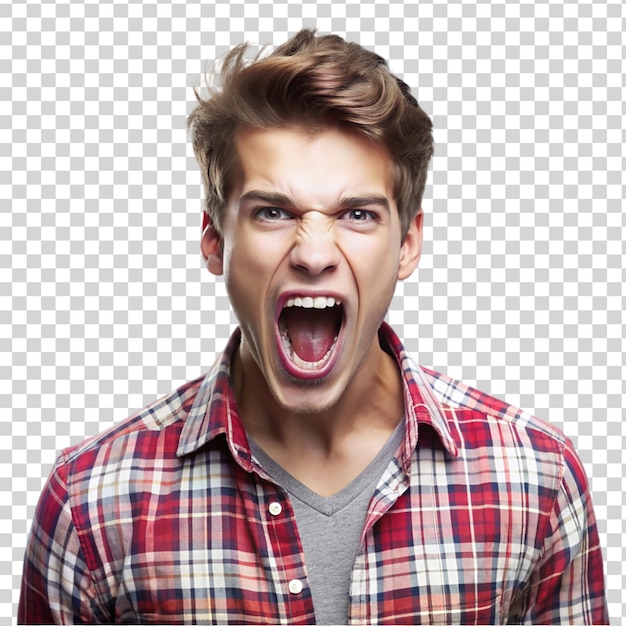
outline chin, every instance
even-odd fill
[[[325,379],[291,379],[287,392],[282,386],[275,391],[271,391],[275,400],[282,409],[293,414],[310,415],[323,413],[329,410],[337,404],[338,400],[341,396],[341,393],[331,389],[324,389]]]

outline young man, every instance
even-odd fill
[[[392,76],[382,58],[340,38],[303,31],[268,57],[245,63],[245,47],[236,48],[224,61],[221,85],[191,113],[189,122],[206,192],[206,221],[200,245],[210,273],[223,276],[240,325],[215,368],[115,428],[62,454],[41,497],[27,553],[20,611],[22,622],[113,622],[290,624],[607,623],[601,554],[585,474],[570,442],[558,430],[493,398],[416,365],[384,319],[397,280],[410,276],[419,261],[422,243],[421,201],[432,147],[431,123],[403,83]]]

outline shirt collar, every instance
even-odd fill
[[[252,456],[243,424],[237,410],[236,402],[230,379],[230,370],[232,358],[241,338],[241,332],[238,327],[232,334],[222,355],[205,376],[181,433],[177,453],[180,456],[194,452],[220,435],[225,435],[227,443],[232,455],[246,471],[252,471]]]
[[[458,456],[458,449],[457,444],[451,432],[445,409],[439,398],[435,395],[434,390],[423,370],[406,350],[403,344],[397,335],[387,323],[383,323],[379,332],[382,343],[387,345],[391,354],[396,360],[403,376],[405,397],[406,439],[406,457],[410,457],[418,442],[418,428],[420,424],[428,425],[434,429],[446,451],[452,456]]]
[[[243,424],[238,412],[232,387],[230,383],[230,366],[233,355],[240,342],[241,334],[240,329],[235,329],[222,355],[205,377],[182,430],[177,451],[179,456],[194,452],[220,435],[224,435],[232,455],[246,471],[253,471],[252,455]],[[400,339],[387,323],[382,324],[379,334],[381,339],[397,362],[403,375],[406,413],[406,433],[404,455],[408,459],[418,443],[418,428],[420,424],[431,426],[437,434],[443,446],[449,454],[456,457],[458,453],[457,445],[451,433],[444,407],[434,393],[433,388],[423,371],[406,351]]]

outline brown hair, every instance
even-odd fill
[[[395,194],[404,236],[412,219],[420,211],[429,162],[433,152],[432,123],[403,81],[391,74],[386,61],[378,55],[335,35],[317,36],[314,31],[302,30],[268,56],[257,55],[252,61],[246,61],[247,45],[243,44],[234,48],[223,60],[218,85],[210,89],[209,97],[203,100],[196,90],[199,103],[188,117],[194,152],[201,171],[206,197],[205,210],[221,233],[221,217],[236,171],[234,136],[239,128],[272,128],[295,124],[316,131],[334,124],[348,128],[385,146],[395,161],[397,172]]]

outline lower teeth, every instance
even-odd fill
[[[337,343],[338,338],[336,337],[327,352],[320,360],[313,362],[306,361],[299,357],[293,348],[290,340],[288,334],[284,333],[281,333],[281,337],[283,342],[283,345],[291,361],[297,366],[303,369],[318,369],[327,363]]]

